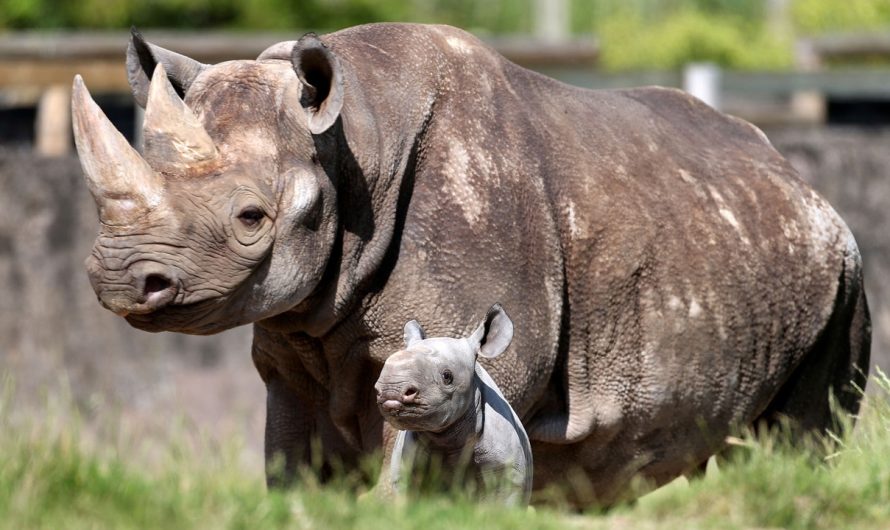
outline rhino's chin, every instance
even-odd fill
[[[175,332],[193,335],[210,335],[218,333],[237,326],[239,324],[227,325],[223,324],[211,323],[196,325],[181,325],[168,323],[161,319],[154,318],[150,315],[128,315],[125,319],[133,327],[143,331],[155,333],[160,332]]]
[[[425,431],[428,429],[424,421],[418,421],[417,417],[393,416],[387,416],[385,420],[397,430],[417,431]]]
[[[208,300],[192,304],[167,306],[154,312],[143,314],[130,314],[125,317],[128,323],[135,328],[149,332],[159,332],[166,331],[197,335],[209,335],[221,332],[251,322],[247,320],[231,318],[231,314],[223,310],[225,306],[220,300]]]
[[[436,431],[442,429],[442,420],[439,413],[427,406],[415,406],[405,406],[396,410],[385,411],[381,409],[381,413],[387,422],[398,430],[424,431]]]

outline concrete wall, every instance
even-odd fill
[[[0,151],[0,370],[12,373],[21,410],[41,404],[48,394],[67,394],[81,407],[87,420],[113,406],[123,417],[147,429],[167,427],[171,417],[181,414],[189,424],[218,438],[234,434],[245,436],[256,453],[260,455],[265,392],[249,357],[250,328],[241,328],[213,337],[192,337],[170,333],[153,334],[137,331],[97,304],[82,265],[97,230],[96,211],[83,183],[76,158],[41,159],[24,152]],[[784,152],[807,179],[833,203],[852,227],[865,258],[867,286],[874,323],[873,361],[890,371],[890,139],[890,131],[841,129],[767,131],[780,151]]]

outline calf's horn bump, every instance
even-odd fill
[[[218,152],[211,138],[197,117],[185,104],[169,81],[163,63],[158,63],[152,76],[146,107],[144,125],[144,154],[153,166],[161,172],[174,174],[185,172],[194,164],[208,161],[216,158]]]
[[[100,219],[107,224],[123,224],[135,215],[160,204],[164,186],[162,178],[156,173],[107,118],[92,98],[81,77],[77,75],[74,80],[72,94],[72,121],[75,142],[87,184],[99,208]]]

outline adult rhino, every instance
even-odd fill
[[[310,458],[311,439],[320,438],[323,462],[353,464],[361,456],[393,441],[376,408],[373,385],[387,354],[400,349],[402,322],[419,318],[433,335],[463,335],[494,300],[509,307],[517,328],[511,349],[485,366],[528,428],[534,451],[536,488],[571,478],[577,504],[610,503],[625,491],[634,472],[661,484],[697,466],[718,450],[733,427],[787,415],[805,430],[831,426],[830,393],[846,411],[856,411],[869,362],[870,327],[858,249],[844,221],[795,172],[755,127],[712,109],[680,91],[660,88],[594,91],[571,87],[514,65],[468,33],[446,26],[375,24],[273,45],[256,59],[206,65],[148,43],[135,31],[128,50],[128,74],[137,103],[146,107],[143,156],[132,150],[92,101],[80,78],[75,79],[73,102],[75,138],[88,185],[97,202],[102,228],[86,266],[101,303],[141,330],[208,334],[253,322],[253,360],[267,387],[266,459],[284,455],[284,480]]]

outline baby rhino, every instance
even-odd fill
[[[406,480],[415,485],[423,465],[429,474],[433,465],[440,474],[434,479],[444,479],[449,486],[467,480],[479,487],[482,498],[512,504],[528,504],[531,490],[533,466],[529,440],[518,417],[486,370],[477,361],[478,356],[493,358],[503,353],[513,338],[513,323],[499,304],[495,304],[475,331],[467,338],[427,338],[420,324],[412,319],[404,328],[405,347],[388,358],[375,385],[378,406],[385,420],[399,430],[391,458],[389,473],[390,486],[396,493],[404,493]]]

